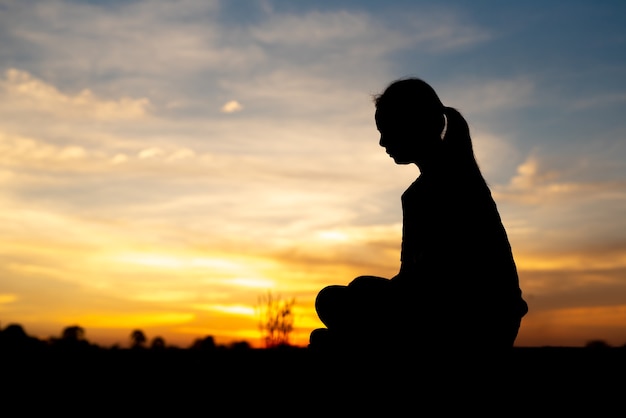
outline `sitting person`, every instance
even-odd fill
[[[513,347],[523,316],[529,311],[520,291],[518,276],[509,241],[494,200],[475,159],[468,124],[457,110],[443,105],[433,88],[419,78],[397,80],[375,99],[375,122],[380,135],[380,144],[397,164],[415,164],[419,170],[419,176],[402,195],[403,219],[400,268],[398,274],[391,279],[369,276],[358,277],[347,285],[330,285],[321,290],[317,296],[315,306],[319,318],[326,327],[314,330],[310,336],[310,348],[329,351],[343,349],[352,351],[368,348],[389,348],[393,350],[431,349],[435,351],[463,348],[486,350],[506,350]]]

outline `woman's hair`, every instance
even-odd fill
[[[386,88],[382,94],[375,96],[374,101],[376,108],[409,117],[417,122],[427,131],[440,133],[443,129],[445,124],[444,116],[444,106],[439,98],[437,94],[431,86],[422,80],[417,78],[406,78],[397,80],[393,82]]]
[[[441,133],[445,127],[445,135],[443,139],[451,168],[465,174],[477,174],[484,183],[483,178],[475,158],[468,124],[459,111],[454,108],[444,106],[434,89],[426,82],[418,78],[404,78],[393,82],[380,94],[373,98],[377,110],[384,109],[399,114],[409,116],[424,127],[427,132]]]

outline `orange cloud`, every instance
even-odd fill
[[[226,103],[222,106],[221,111],[224,113],[233,113],[241,111],[243,107],[239,102],[235,100],[231,100]]]
[[[532,311],[524,318],[516,344],[520,346],[540,346],[544,345],[561,346],[582,346],[593,339],[600,339],[614,346],[626,345],[626,305],[617,305],[615,306],[602,306],[579,308],[569,308],[552,310],[533,313]]]

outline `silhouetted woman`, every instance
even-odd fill
[[[437,351],[454,348],[490,350],[507,349],[513,346],[523,317],[529,309],[522,297],[516,267],[509,242],[495,203],[474,156],[468,124],[457,110],[444,106],[431,86],[418,78],[397,80],[375,99],[375,121],[380,134],[380,144],[397,164],[416,164],[421,174],[402,195],[403,222],[400,272],[391,279],[369,276],[358,277],[346,286],[334,285],[321,289],[316,300],[316,309],[320,319],[327,328],[314,330],[310,337],[310,348],[358,350],[362,348],[385,347],[393,349],[431,349]]]

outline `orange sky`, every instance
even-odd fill
[[[455,1],[426,9],[398,3],[349,2],[317,8],[278,1],[252,2],[243,10],[223,1],[84,2],[63,0],[52,2],[0,2],[0,220],[0,327],[20,322],[29,334],[44,338],[59,336],[64,326],[82,325],[88,340],[105,345],[128,344],[131,331],[140,328],[151,338],[161,335],[168,343],[187,347],[194,339],[213,334],[218,343],[245,340],[258,345],[257,300],[268,291],[296,300],[293,343],[305,345],[310,331],[321,325],[312,308],[316,293],[327,284],[345,284],[358,275],[394,276],[399,266],[401,219],[400,195],[419,173],[414,167],[397,167],[378,145],[371,98],[395,78],[414,74],[430,81],[446,104],[458,108],[470,122],[477,158],[496,200],[510,238],[530,312],[522,323],[517,345],[580,345],[597,338],[618,346],[626,343],[626,124],[626,95],[622,6],[585,4],[566,10],[494,3],[482,10]]]

